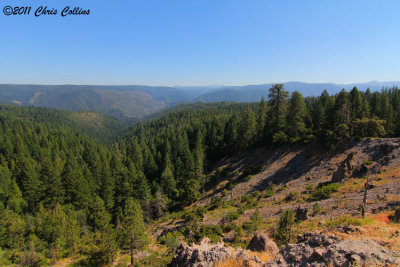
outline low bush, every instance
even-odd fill
[[[247,182],[251,180],[253,177],[252,175],[248,175],[246,176],[245,176],[243,180]]]
[[[331,194],[338,191],[340,185],[335,183],[328,183],[330,184],[321,185],[323,186],[319,187],[311,193],[310,197],[310,201],[317,201],[326,199],[330,198]]]
[[[249,175],[253,175],[261,172],[263,168],[263,165],[253,165],[251,164],[247,166],[246,167],[242,175],[242,177],[245,177]]]
[[[182,235],[181,233],[177,231],[172,231],[174,232],[169,232],[165,235],[159,238],[159,239],[161,243],[166,245],[167,246],[167,250],[169,254],[174,252],[174,251],[179,244],[179,240],[178,238]]]
[[[204,225],[200,227],[199,231],[196,236],[196,240],[199,241],[201,241],[204,237],[208,237],[214,243],[219,241],[223,234],[223,231],[221,226],[217,225]]]
[[[236,211],[231,211],[233,212],[229,212],[225,217],[225,219],[229,222],[231,222],[239,218],[240,217],[240,213]]]
[[[225,200],[221,197],[213,197],[211,200],[210,206],[209,209],[211,210],[216,209],[222,206],[222,205],[224,201]]]
[[[321,212],[322,208],[321,210],[321,207],[318,202],[316,202],[313,207],[313,214],[317,214]]]
[[[299,196],[299,192],[297,191],[292,191],[294,192],[290,192],[286,197],[286,201],[288,202],[296,200]]]

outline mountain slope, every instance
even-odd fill
[[[142,117],[181,103],[204,102],[258,102],[263,96],[267,97],[269,88],[274,84],[268,84],[236,86],[172,87],[131,85],[127,86],[105,86],[83,85],[20,85],[0,84],[0,104],[11,104],[46,107],[64,110],[75,111],[81,110],[101,112],[119,118],[133,118]],[[400,82],[374,82],[354,84],[314,83],[290,82],[285,83],[285,88],[290,92],[297,90],[304,96],[318,96],[325,88],[331,95],[339,92],[342,88],[349,89],[357,85],[360,91],[369,88],[373,91],[379,90],[384,87],[399,86]]]
[[[160,110],[165,107],[172,104],[185,102],[190,100],[190,96],[184,92],[175,88],[167,87],[131,86],[88,86],[66,85],[55,86],[51,85],[9,85],[0,85],[0,103],[12,103],[20,105],[28,105],[55,108],[70,111],[85,110],[101,112],[117,117],[140,117]]]
[[[266,84],[239,86],[225,86],[199,96],[195,99],[196,101],[213,102],[225,101],[248,102],[258,102],[263,96],[267,97],[269,88],[273,87],[273,83],[268,83]],[[349,90],[356,86],[357,86],[359,90],[365,90],[368,88],[372,91],[376,91],[381,89],[384,87],[400,86],[400,82],[396,81],[391,82],[377,82],[346,84],[324,83],[314,83],[292,82],[288,82],[284,83],[285,89],[290,92],[299,91],[304,96],[319,96],[323,90],[327,90],[329,94],[333,94],[337,93],[344,88],[344,89]]]
[[[57,110],[48,108],[34,107],[23,107],[7,105],[0,105],[0,113],[2,117],[12,119],[17,118],[24,121],[29,121],[35,123],[42,123],[56,125],[62,127],[67,127],[74,131],[79,132],[104,143],[110,143],[116,140],[129,125],[125,123],[107,115],[101,113],[90,111],[78,111],[74,112]]]

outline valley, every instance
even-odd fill
[[[40,107],[7,105],[0,105],[0,265],[17,266],[111,266],[302,266],[308,262],[318,266],[345,266],[354,263],[375,266],[399,264],[400,156],[400,127],[397,121],[400,111],[400,91],[396,86],[379,92],[359,91],[357,87],[331,95],[325,90],[317,97],[305,97],[298,91],[289,93],[283,84],[274,84],[259,103],[188,103],[174,106],[131,122],[93,111],[65,111]]]

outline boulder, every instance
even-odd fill
[[[168,266],[173,267],[211,267],[218,263],[222,263],[229,259],[234,259],[239,262],[243,263],[243,266],[265,266],[265,263],[260,260],[257,256],[246,254],[251,251],[249,251],[239,248],[225,247],[223,241],[216,244],[211,244],[209,238],[204,238],[200,245],[194,244],[190,245],[190,246],[183,242],[179,245],[175,251],[174,257]]]
[[[352,163],[355,153],[351,152],[353,153],[349,153],[345,160],[342,161],[335,172],[333,173],[332,178],[331,177],[332,182],[340,182],[351,176],[352,176],[353,169],[353,165]]]
[[[263,234],[255,234],[251,240],[247,248],[248,250],[260,252],[267,252],[274,256],[278,253],[279,253],[279,249],[274,241],[273,241],[267,236]]]

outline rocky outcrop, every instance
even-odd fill
[[[193,245],[189,246],[183,242],[177,249],[174,257],[169,266],[176,267],[186,266],[199,267],[212,267],[218,262],[223,262],[229,259],[234,259],[246,266],[313,266],[317,267],[328,266],[400,266],[400,253],[389,250],[379,244],[371,239],[349,240],[342,240],[335,236],[316,232],[311,232],[298,236],[298,243],[285,246],[279,252],[274,242],[264,235],[258,235],[254,236],[249,245],[249,249],[256,251],[270,251],[276,254],[274,259],[265,263],[255,256],[251,256],[251,251],[239,248],[225,247],[223,242],[216,244],[210,244],[208,239],[202,241],[200,245]],[[350,232],[358,231],[358,228],[349,226],[343,226],[337,231]]]
[[[351,176],[353,170],[353,166],[352,161],[354,157],[355,153],[351,152],[353,153],[349,153],[345,160],[342,161],[338,167],[338,169],[333,173],[332,178],[332,182],[340,182],[347,178]]]
[[[268,266],[385,266],[390,265],[397,266],[400,262],[400,255],[386,249],[374,241],[369,239],[359,240],[341,240],[336,237],[318,233],[306,233],[299,238],[301,242],[296,244],[290,244],[281,249],[280,253],[275,260],[268,262]]]
[[[216,244],[211,244],[209,238],[204,238],[199,246],[195,244],[189,246],[184,241],[179,245],[171,262],[168,266],[173,267],[210,267],[214,266],[218,262],[223,262],[229,259],[236,259],[240,262],[242,262],[244,266],[263,266],[266,264],[257,257],[255,256],[249,256],[246,250],[239,248],[225,247],[223,241]]]
[[[255,235],[254,235],[249,244],[247,247],[248,250],[260,252],[266,252],[270,254],[271,256],[275,257],[276,254],[279,253],[279,249],[274,241],[273,241],[267,236],[263,234],[257,234]]]

